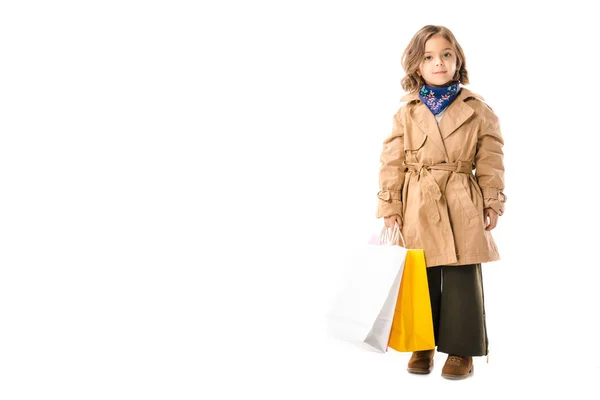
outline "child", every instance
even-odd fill
[[[488,355],[488,342],[485,317],[481,263],[499,260],[499,254],[490,231],[495,228],[499,216],[503,214],[506,197],[502,192],[504,188],[503,141],[497,116],[480,96],[461,86],[469,83],[464,53],[451,31],[443,26],[427,25],[417,32],[403,53],[402,64],[406,74],[401,83],[408,94],[401,98],[402,105],[393,117],[392,133],[383,142],[379,183],[377,218],[383,217],[387,228],[399,225],[408,248],[423,248],[425,255],[437,350],[449,354],[441,373],[444,378],[461,379],[468,377],[473,371],[473,356]],[[435,349],[413,352],[407,370],[412,373],[428,373],[432,370]]]

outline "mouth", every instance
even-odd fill
[[[434,74],[444,74],[448,71],[441,71],[439,72],[434,72]]]

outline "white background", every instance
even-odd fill
[[[44,2],[2,2],[0,22],[0,398],[9,399],[367,398],[455,393],[468,398],[519,391],[535,394],[593,394],[593,380],[600,378],[598,295],[597,118],[600,62],[595,15],[583,2],[502,2],[301,1],[208,2],[162,1]],[[477,358],[475,377],[463,382],[449,382],[439,376],[445,357],[439,353],[431,376],[411,376],[405,371],[408,354],[391,352],[384,355],[363,352],[325,335],[326,315],[339,274],[379,225],[375,215],[379,154],[402,95],[400,55],[415,32],[427,23],[450,27],[466,54],[472,90],[482,95],[500,118],[505,144],[507,210],[493,233],[503,260],[483,265],[491,359]]]

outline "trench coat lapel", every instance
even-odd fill
[[[433,142],[442,154],[444,159],[447,160],[447,154],[437,122],[434,116],[424,103],[417,104],[411,111],[410,117],[423,133],[428,136],[427,140]]]
[[[448,159],[444,141],[474,114],[474,110],[463,101],[470,97],[476,97],[483,100],[481,96],[475,94],[469,90],[463,87],[455,100],[446,109],[438,127],[435,117],[427,107],[420,99],[417,92],[408,94],[401,98],[400,101],[409,101],[417,100],[419,104],[416,104],[409,116],[416,124],[428,137],[444,155],[444,159]]]
[[[452,102],[444,112],[444,114],[440,122],[439,129],[444,140],[454,132],[474,114],[474,110],[464,102],[465,95],[461,97],[459,93],[459,97]]]

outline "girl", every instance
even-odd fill
[[[506,197],[503,193],[504,186],[503,141],[497,116],[480,96],[460,85],[469,83],[465,57],[461,47],[450,30],[442,26],[427,25],[416,33],[403,53],[402,64],[406,74],[401,83],[404,90],[410,92],[399,100],[404,103],[394,115],[391,134],[384,140],[380,166],[377,218],[383,217],[387,228],[399,225],[408,248],[422,248],[425,253],[437,351],[449,354],[441,374],[448,379],[464,379],[473,372],[473,356],[488,355],[488,342],[485,318],[481,263],[499,260],[499,254],[490,231],[496,227],[498,217],[503,214]],[[413,352],[407,370],[412,373],[428,373],[432,370],[435,349]]]

